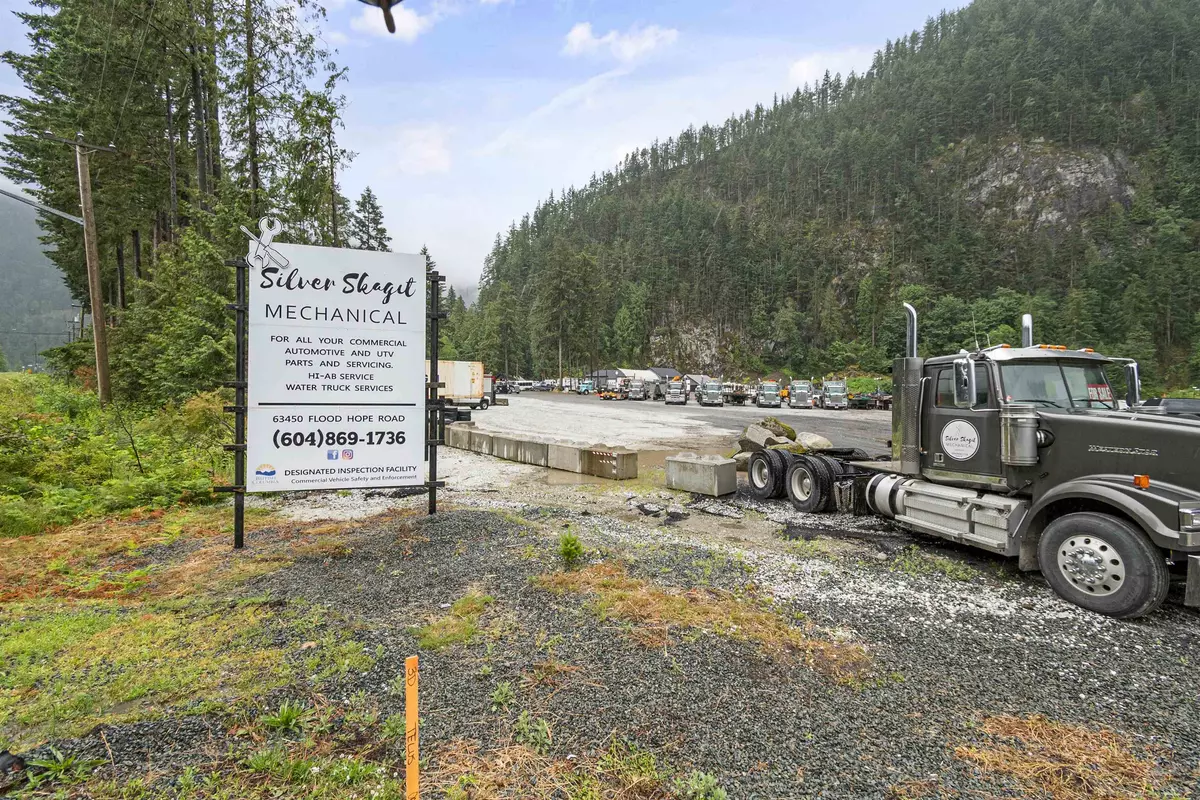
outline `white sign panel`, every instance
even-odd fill
[[[249,306],[247,484],[248,492],[411,485],[424,483],[426,282],[424,260],[416,255],[269,243],[275,229],[262,224],[263,238],[251,243]]]
[[[960,461],[965,461],[975,456],[979,448],[979,435],[977,429],[970,423],[959,419],[955,419],[946,424],[942,430],[940,437],[943,450],[950,458]]]

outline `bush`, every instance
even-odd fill
[[[568,569],[572,569],[579,565],[583,560],[585,555],[585,550],[581,542],[577,536],[570,532],[561,534],[558,541],[558,548],[559,554],[564,564]]]
[[[684,800],[727,800],[727,793],[719,785],[715,777],[704,772],[692,772],[686,780],[677,779],[675,789],[677,795]]]
[[[141,507],[164,507],[175,503],[211,500],[213,483],[229,473],[229,458],[221,446],[229,439],[229,429],[221,414],[222,400],[218,392],[197,396],[180,405],[159,409],[117,404],[101,409],[93,393],[61,379],[16,373],[0,376],[0,536],[29,535],[79,519]]]

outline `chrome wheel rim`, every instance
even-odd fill
[[[798,500],[803,501],[808,500],[811,495],[812,489],[812,479],[810,474],[805,469],[796,469],[792,474],[790,483],[793,496]]]
[[[764,459],[756,459],[753,464],[751,470],[751,478],[757,488],[765,487],[767,480],[767,467]]]
[[[1107,596],[1116,592],[1125,584],[1126,572],[1125,563],[1117,549],[1104,539],[1093,535],[1078,535],[1069,537],[1060,544],[1057,554],[1057,564],[1063,576],[1079,591],[1092,596]]]

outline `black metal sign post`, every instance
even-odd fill
[[[437,447],[441,444],[443,431],[442,414],[444,403],[440,396],[440,390],[444,385],[440,380],[438,364],[439,354],[439,332],[440,320],[448,316],[440,309],[441,286],[446,278],[435,271],[427,271],[429,336],[428,352],[430,363],[429,376],[427,384],[426,421],[426,456],[429,472],[426,484],[428,491],[428,515],[436,514],[437,489],[445,484],[437,479]]]
[[[248,333],[248,275],[249,265],[244,257],[226,261],[225,265],[236,268],[236,303],[226,305],[228,309],[235,311],[235,345],[236,379],[222,384],[227,388],[235,388],[235,405],[225,406],[224,410],[235,415],[234,443],[225,445],[224,450],[234,452],[234,481],[231,486],[215,487],[215,491],[234,492],[234,549],[244,548],[244,510],[246,483],[246,434],[248,367],[247,351]]]

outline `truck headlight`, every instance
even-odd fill
[[[1200,532],[1200,508],[1181,508],[1179,513],[1180,527],[1180,531],[1185,532]]]

